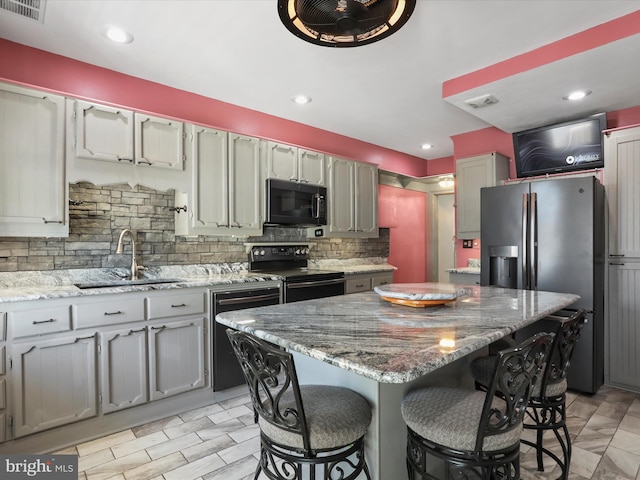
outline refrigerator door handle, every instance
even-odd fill
[[[529,215],[531,228],[530,228],[528,260],[529,262],[530,289],[535,290],[537,289],[537,250],[536,246],[537,232],[537,193],[533,192],[530,195],[530,200],[529,205],[530,211]]]
[[[522,251],[520,256],[522,269],[522,289],[529,289],[529,283],[528,264],[527,260],[528,256],[527,248],[528,248],[527,236],[528,222],[528,213],[529,207],[528,202],[529,198],[529,194],[525,193],[524,192],[522,202]]]

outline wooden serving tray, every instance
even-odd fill
[[[418,307],[437,306],[445,304],[451,302],[455,302],[456,299],[449,299],[427,300],[415,300],[395,298],[390,297],[380,296],[380,298],[391,303],[396,304],[414,307]]]

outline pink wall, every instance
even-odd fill
[[[181,90],[127,75],[15,43],[0,38],[0,80],[26,85],[84,99],[174,118],[253,136],[279,141],[374,164],[383,169],[415,177],[428,176],[428,162],[423,159],[344,136]],[[440,162],[434,165],[439,168]]]
[[[403,283],[422,282],[426,281],[426,193],[418,192],[384,185],[380,185],[378,198],[379,218],[379,225],[390,229],[390,246],[389,263],[399,268],[394,274],[394,283]]]

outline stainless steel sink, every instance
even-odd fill
[[[78,283],[74,284],[77,288],[82,289],[104,288],[124,286],[147,285],[159,284],[174,283],[182,282],[184,280],[178,279],[160,279],[142,278],[144,279],[128,280],[124,279],[108,280],[96,282]]]

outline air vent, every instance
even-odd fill
[[[44,13],[46,0],[0,0],[0,11],[2,10],[10,12],[14,14],[19,15],[38,22],[43,23],[44,19]]]
[[[487,94],[467,100],[464,103],[475,109],[484,107],[498,103],[498,99],[493,95]]]

